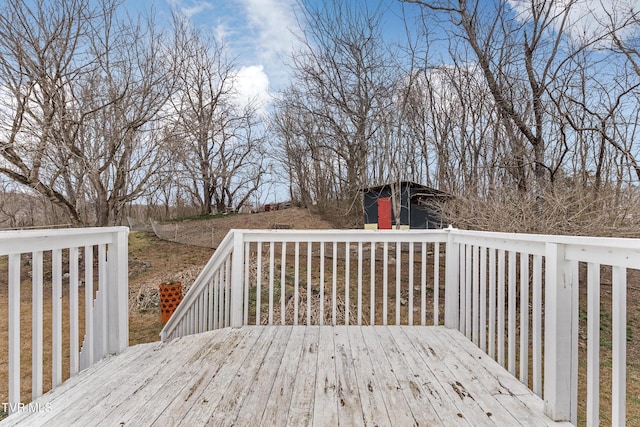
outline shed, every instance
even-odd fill
[[[450,195],[442,191],[413,182],[407,181],[401,181],[393,186],[399,186],[399,190],[395,196],[399,198],[400,206],[399,219],[395,218],[393,207],[394,197],[391,183],[362,189],[364,197],[364,229],[416,229],[439,228],[443,226],[439,210],[438,203],[451,197]]]

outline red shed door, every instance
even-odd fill
[[[386,198],[378,198],[378,229],[385,229],[390,230],[392,225],[391,206],[391,196]]]

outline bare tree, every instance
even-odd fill
[[[237,72],[235,62],[229,57],[225,44],[189,25],[184,17],[175,16],[176,27],[185,40],[183,50],[185,54],[184,72],[180,73],[178,94],[171,100],[175,115],[171,121],[175,140],[179,144],[174,146],[174,152],[182,167],[182,180],[189,183],[185,187],[203,214],[239,209],[259,186],[264,172],[264,151],[262,147],[263,138],[258,109],[251,103],[240,102],[237,96]]]
[[[105,225],[119,222],[125,204],[146,193],[162,160],[156,118],[172,91],[174,68],[170,52],[163,36],[155,31],[153,22],[121,20],[118,11],[119,3],[114,0],[65,0],[55,4],[42,0],[27,4],[17,0],[9,0],[0,8],[0,89],[2,93],[1,131],[0,172],[17,182],[42,194],[55,204],[63,208],[73,223]]]
[[[546,104],[548,95],[557,70],[562,64],[565,57],[561,55],[563,43],[566,39],[565,28],[572,2],[562,5],[553,1],[530,1],[528,9],[519,15],[512,10],[507,1],[502,0],[495,4],[489,4],[478,1],[436,1],[406,0],[439,12],[444,12],[450,16],[450,22],[461,31],[460,37],[464,39],[472,49],[500,114],[507,122],[504,128],[515,138],[514,143],[518,142],[518,134],[524,138],[533,152],[533,169],[536,187],[534,193],[545,187],[550,172],[546,156],[548,145],[547,137],[549,114]],[[516,148],[516,157],[521,157]]]
[[[315,133],[312,141],[307,133],[305,142],[313,144],[313,156],[333,171],[334,178],[329,181],[335,189],[332,198],[346,201],[350,207],[357,198],[358,190],[367,184],[369,172],[368,155],[381,123],[381,117],[391,103],[392,83],[389,78],[392,66],[388,51],[382,43],[380,28],[381,10],[370,10],[368,3],[361,2],[348,4],[343,1],[336,0],[322,3],[315,7],[303,8],[303,36],[301,40],[303,47],[292,59],[292,67],[295,75],[293,88],[285,93],[289,115],[296,115],[313,120]]]

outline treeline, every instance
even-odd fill
[[[267,177],[280,177],[289,184],[289,199],[336,214],[354,225],[361,216],[361,189],[388,182],[415,181],[456,195],[446,209],[449,221],[463,226],[529,231],[580,231],[580,227],[604,223],[610,226],[634,219],[640,169],[637,137],[640,111],[640,56],[638,11],[618,2],[615,11],[578,2],[531,0],[512,1],[418,0],[401,2],[403,15],[398,18],[396,3],[335,0],[310,4],[300,10],[299,49],[286,61],[292,74],[291,84],[275,96],[273,106],[259,114],[259,105],[237,101],[237,68],[224,43],[191,26],[183,17],[175,15],[171,26],[159,26],[152,18],[127,18],[116,1],[65,0],[57,3],[8,0],[0,8],[0,139],[2,160],[0,171],[13,182],[38,193],[57,206],[73,223],[103,225],[121,222],[126,206],[134,202],[156,206],[189,205],[204,213],[239,209],[260,191]],[[388,22],[400,22],[391,38]]]

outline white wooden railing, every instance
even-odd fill
[[[640,239],[624,239],[494,233],[455,230],[450,232],[447,250],[447,305],[449,309],[446,325],[458,329],[544,399],[546,412],[552,419],[578,422],[578,403],[586,401],[584,420],[588,426],[600,426],[601,342],[601,310],[610,310],[611,320],[611,383],[603,385],[611,390],[611,425],[625,426],[626,403],[627,271],[640,269]],[[581,384],[582,394],[578,395],[579,339],[586,328],[586,384]],[[601,293],[608,291],[604,283],[611,283],[610,308],[601,304]],[[634,271],[636,282],[640,272]]]
[[[440,291],[444,282],[440,273],[442,251],[447,234],[441,231],[406,232],[402,231],[377,232],[369,230],[232,230],[225,238],[188,292],[161,333],[163,340],[223,327],[247,324],[401,324],[439,324],[442,301]],[[408,262],[407,272],[402,269],[402,262]]]
[[[275,230],[231,230],[160,334],[163,340],[219,328],[252,324],[398,324],[443,325],[457,329],[544,399],[546,413],[555,420],[577,422],[578,400],[586,401],[586,411],[583,415],[587,425],[600,425],[600,292],[607,275],[611,278],[612,404],[610,413],[612,425],[624,425],[626,398],[626,311],[627,269],[640,268],[640,240],[476,232],[449,228],[444,230],[406,231],[334,230],[311,231]],[[579,321],[586,322],[586,362],[578,357]],[[586,363],[587,379],[578,392],[578,363]],[[581,310],[580,288],[588,300]]]
[[[67,375],[63,370],[63,363],[69,366],[68,376],[72,376],[107,355],[120,352],[128,346],[128,268],[127,241],[128,229],[124,227],[14,231],[0,231],[0,265],[6,272],[7,282],[0,285],[8,287],[8,402],[5,406],[9,413],[17,411],[21,400],[21,347],[30,348],[25,342],[31,336],[31,357],[32,399],[43,394],[44,373],[43,352],[51,356],[51,389],[59,385]],[[27,300],[31,296],[31,332],[28,325],[21,324],[21,311],[29,308]],[[51,295],[51,307],[44,307],[45,293]],[[45,314],[50,320],[50,325],[44,323]],[[84,294],[84,305],[78,298]],[[68,343],[63,341],[63,334],[68,337]],[[45,336],[45,331],[51,331],[50,336]],[[62,327],[69,327],[66,333]]]

